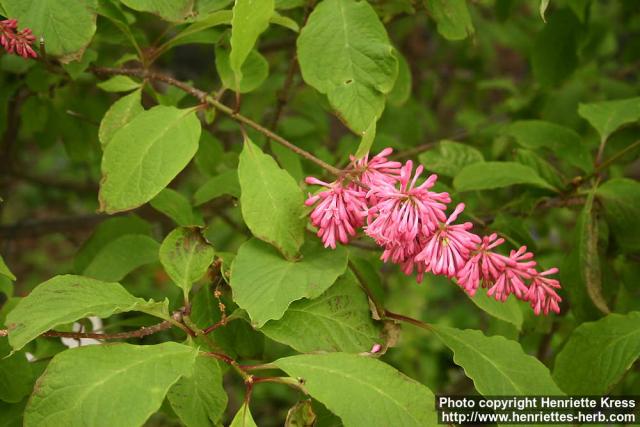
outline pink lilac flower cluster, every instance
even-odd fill
[[[9,54],[16,54],[25,58],[37,58],[37,54],[32,46],[35,41],[35,37],[32,33],[31,29],[27,28],[18,31],[18,22],[14,19],[0,20],[0,44]]]
[[[480,287],[486,288],[488,295],[503,303],[511,295],[530,303],[536,314],[559,313],[561,299],[556,290],[560,288],[559,282],[546,276],[559,272],[557,268],[539,272],[532,253],[524,246],[506,256],[494,250],[505,242],[497,234],[481,237],[471,232],[473,224],[469,222],[459,223],[455,222],[466,206],[462,202],[447,216],[446,211],[451,199],[448,193],[431,191],[439,177],[433,174],[421,180],[424,169],[421,164],[414,169],[411,160],[404,164],[387,159],[393,149],[387,148],[374,157],[351,158],[351,164],[336,181],[328,183],[312,177],[305,179],[308,184],[322,186],[326,188],[309,197],[304,204],[314,207],[310,215],[311,223],[316,227],[325,247],[335,248],[337,243],[347,244],[360,227],[383,249],[381,260],[398,264],[406,275],[417,272],[417,281],[421,282],[426,272],[451,278],[472,297]]]

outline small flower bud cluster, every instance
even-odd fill
[[[420,164],[414,171],[412,160],[403,164],[387,159],[393,149],[387,148],[374,157],[352,158],[350,166],[336,181],[328,183],[309,176],[305,181],[309,184],[322,186],[326,189],[309,196],[305,205],[314,207],[310,215],[311,223],[316,227],[325,247],[335,248],[337,243],[347,244],[360,227],[383,249],[381,260],[399,265],[405,274],[417,273],[417,281],[421,282],[425,272],[452,278],[472,297],[480,286],[487,289],[488,295],[503,303],[511,295],[530,303],[536,315],[559,311],[560,296],[556,292],[560,287],[559,281],[546,277],[557,272],[557,268],[539,272],[531,252],[524,246],[506,256],[493,251],[505,242],[495,234],[481,237],[471,232],[473,223],[454,223],[466,206],[460,202],[448,217],[446,211],[451,199],[448,193],[431,191],[438,178],[434,173],[419,183],[424,168]]]
[[[35,37],[32,33],[31,29],[27,28],[18,31],[18,22],[14,19],[0,21],[0,45],[9,53],[21,56],[27,59],[30,58],[37,58],[38,55],[32,47],[32,45],[35,41]]]

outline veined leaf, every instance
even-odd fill
[[[454,141],[444,140],[438,143],[436,147],[423,153],[418,158],[428,171],[447,176],[453,177],[466,166],[485,161],[482,153],[477,149],[466,144],[459,143]]]
[[[438,32],[444,37],[450,40],[460,40],[466,38],[474,33],[474,27],[467,7],[466,0],[424,0],[428,10],[437,24]]]
[[[624,373],[630,368],[640,355],[640,312],[633,312],[625,315],[617,314],[610,314],[600,320],[581,324],[571,335],[568,341],[556,358],[553,375],[556,381],[565,392],[571,395],[605,395],[620,380]]]
[[[159,16],[164,19],[171,22],[182,22],[189,18],[194,16],[194,0],[121,0],[123,4],[137,11],[152,13]]]
[[[304,196],[294,179],[285,171],[280,168],[272,157],[263,153],[257,146],[247,139],[240,155],[238,174],[241,190],[241,208],[243,218],[253,235],[272,244],[277,248],[288,258],[294,258],[303,242],[306,223],[304,216]]]
[[[629,251],[640,250],[640,183],[632,179],[620,178],[615,178],[607,181],[596,189],[596,197],[601,201],[606,218],[620,246]]]
[[[184,423],[189,427],[206,427],[218,423],[227,405],[227,395],[222,385],[222,373],[217,361],[209,357],[199,356],[195,360],[193,376],[181,378],[170,390],[167,396],[172,408]]]
[[[229,427],[258,427],[254,420],[247,402],[244,402],[239,409],[231,423]]]
[[[181,193],[169,188],[164,188],[155,198],[150,201],[151,206],[158,211],[164,214],[173,220],[177,225],[185,227],[190,226],[203,226],[204,222],[200,215],[195,213],[188,199]]]
[[[160,259],[166,272],[176,285],[183,289],[185,295],[189,294],[192,286],[195,282],[202,278],[213,261],[214,253],[214,249],[206,240],[202,234],[202,230],[197,227],[182,227],[174,230],[165,238],[160,248]]]
[[[346,269],[347,259],[346,249],[339,247],[333,251],[326,250],[315,240],[307,242],[301,251],[302,255],[300,260],[292,261],[285,259],[271,246],[256,239],[251,239],[241,246],[231,268],[231,284],[234,301],[249,313],[253,323],[261,328],[268,320],[281,319],[291,302],[304,298],[314,299],[325,292]]]
[[[557,395],[563,394],[553,380],[547,368],[538,360],[532,356],[526,354],[518,343],[499,336],[486,337],[482,332],[475,330],[462,330],[440,325],[432,325],[434,333],[454,352],[454,362],[463,368],[467,376],[473,380],[477,390],[483,395]]]
[[[640,119],[640,97],[585,104],[579,104],[578,113],[590,123],[598,132],[602,140],[606,140],[612,133],[625,124],[636,122]]]
[[[148,346],[116,344],[80,347],[62,352],[55,356],[37,383],[33,394],[26,408],[24,426],[45,427],[100,425],[135,427],[143,425],[147,418],[159,409],[170,387],[182,377],[191,376],[198,349],[172,342]]]
[[[489,162],[474,163],[466,166],[455,176],[454,185],[458,191],[463,191],[484,190],[505,187],[513,185],[522,184],[530,185],[556,191],[555,188],[545,181],[530,167],[514,162],[502,162],[495,161]]]
[[[260,330],[270,338],[288,345],[302,353],[318,351],[364,352],[369,351],[375,343],[381,343],[381,331],[372,319],[368,299],[358,285],[355,278],[351,272],[347,272],[333,285],[321,295],[314,299],[305,299],[293,302],[289,307],[281,319],[268,321]]]
[[[330,104],[336,110],[339,117],[355,132],[361,135],[381,116],[385,105],[385,95],[393,89],[398,71],[398,61],[385,29],[374,10],[367,2],[351,0],[324,0],[315,8],[297,40],[297,50],[301,71],[305,82],[327,96]]]
[[[102,178],[99,197],[101,210],[111,213],[132,209],[149,201],[168,185],[175,176],[186,166],[197,151],[201,128],[200,124],[193,110],[181,110],[173,107],[158,106],[137,115],[132,121],[116,132],[104,151],[102,162]]]
[[[279,359],[273,363],[293,378],[302,378],[306,388],[312,396],[341,418],[345,426],[384,426],[390,425],[423,427],[438,424],[434,405],[435,401],[433,393],[426,387],[410,378],[388,365],[374,358],[344,353],[328,353],[315,355],[300,355]]]
[[[267,29],[271,18],[274,12],[274,0],[236,0],[233,10],[231,38],[230,40],[231,48],[229,60],[231,70],[234,72],[237,84],[233,87],[239,87],[242,80],[243,73],[242,66],[254,47],[260,34]]]
[[[117,131],[132,120],[135,116],[144,111],[141,102],[141,96],[142,90],[139,89],[121,98],[113,104],[105,114],[101,122],[99,130],[99,140],[104,148]]]
[[[104,245],[87,266],[82,273],[85,276],[104,281],[120,281],[134,270],[144,265],[157,262],[160,245],[157,241],[148,236],[140,234],[130,234],[128,235],[120,236]]]
[[[18,304],[8,315],[6,321],[9,332],[9,342],[16,351],[41,334],[59,325],[68,323],[91,316],[106,318],[114,314],[131,311],[139,311],[166,319],[169,318],[168,307],[168,301],[162,302],[147,301],[129,294],[120,284],[100,281],[82,276],[62,275],[53,278],[37,286],[29,295],[22,299]]]

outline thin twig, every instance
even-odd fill
[[[429,324],[419,320],[406,316],[389,311],[385,309],[385,317],[388,318],[411,324],[417,327],[430,331],[432,331],[432,326]]]
[[[206,92],[189,85],[186,83],[175,79],[165,74],[150,71],[141,69],[108,68],[100,67],[92,67],[90,70],[96,74],[103,75],[123,75],[164,82],[177,88],[187,93],[196,98],[203,104],[210,105],[228,116],[239,123],[247,125],[270,139],[282,145],[288,149],[335,175],[340,175],[342,171],[318,158],[309,152],[295,145],[286,139],[261,125],[233,110],[234,109],[220,102]]]
[[[170,329],[173,325],[170,321],[165,321],[154,325],[145,327],[132,331],[107,334],[103,333],[70,332],[50,331],[41,334],[42,337],[54,337],[80,339],[86,338],[89,339],[105,340],[118,339],[141,338]],[[2,329],[0,332],[0,337],[8,336],[8,330]]]

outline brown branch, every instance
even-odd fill
[[[173,326],[171,322],[165,321],[154,325],[141,328],[133,331],[114,333],[111,334],[99,333],[69,332],[49,331],[40,335],[43,337],[54,337],[80,339],[85,338],[102,340],[117,339],[142,338],[169,329]],[[4,329],[0,331],[0,337],[4,336],[8,336],[8,330]]]
[[[392,312],[386,309],[384,313],[386,318],[392,319],[403,322],[408,323],[420,328],[430,331],[432,331],[432,326],[429,324],[413,318]]]
[[[90,70],[94,73],[100,75],[123,75],[145,79],[159,81],[174,86],[199,100],[202,103],[217,109],[239,123],[246,125],[250,127],[272,140],[282,145],[288,149],[335,175],[340,175],[342,171],[318,158],[309,152],[295,145],[286,139],[248,118],[240,114],[230,107],[220,102],[206,92],[175,79],[165,74],[150,71],[142,69],[109,68],[99,67],[92,67]]]

